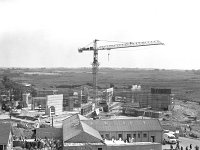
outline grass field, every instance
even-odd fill
[[[125,89],[129,87],[134,84],[140,84],[143,89],[150,89],[151,87],[158,88],[171,88],[176,97],[179,99],[183,99],[193,101],[200,101],[200,70],[169,70],[147,69],[131,69],[121,68],[123,69],[100,68],[98,76],[98,84],[99,88],[109,88],[110,83],[114,84],[115,88],[120,88]],[[31,69],[27,68],[27,69],[14,68],[12,69],[0,69],[0,78],[2,78],[5,74],[13,80],[19,82],[25,82],[30,83],[37,88],[43,88],[47,89],[51,88],[55,88],[59,89],[63,91],[63,90],[75,87],[79,87],[81,85],[92,85],[92,77],[91,68],[79,68],[75,69],[65,68],[43,68]]]

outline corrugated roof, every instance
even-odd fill
[[[162,127],[158,119],[114,119],[110,120],[84,120],[82,121],[98,131],[133,131],[162,131]]]
[[[85,123],[81,121],[81,126],[82,124],[83,131],[91,135],[100,140],[103,140],[99,132],[91,127],[89,126]]]
[[[98,131],[89,126],[85,123],[80,120],[80,116],[76,114],[77,115],[72,115],[72,116],[64,120],[63,125],[63,140],[66,141],[67,141],[72,138],[76,136],[77,136],[83,132],[84,132],[94,137],[98,140],[102,140],[102,139]]]
[[[77,115],[74,115],[70,116],[71,117],[65,119],[63,123],[63,140],[66,141],[75,136],[81,133],[82,131],[82,126],[81,128],[79,117]]]
[[[2,144],[7,145],[8,143],[9,136],[11,131],[11,124],[9,123],[0,123],[0,144]]]

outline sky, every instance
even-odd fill
[[[99,59],[100,67],[150,68],[169,69],[200,69],[200,57],[199,53],[200,47],[199,43],[200,35],[200,25],[199,16],[200,12],[198,0],[130,0],[75,0],[71,1],[63,0],[0,0],[0,67],[68,67],[91,67],[93,56],[93,52],[88,52],[78,53],[78,49],[87,45],[95,39],[101,40],[127,42],[137,42],[144,41],[159,40],[166,45],[143,47],[137,47],[99,51]],[[111,42],[100,42],[96,45],[109,45]]]

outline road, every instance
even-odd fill
[[[192,144],[192,150],[195,150],[195,146],[198,145],[200,148],[200,140],[192,139],[183,137],[179,137],[180,142],[180,146],[182,146],[184,150],[185,150],[185,149],[187,145],[189,149],[190,144]],[[165,144],[167,145],[162,145],[162,149],[164,150],[165,149],[170,149],[170,144]],[[173,145],[174,149],[176,146],[177,145]]]

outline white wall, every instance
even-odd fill
[[[52,106],[56,107],[55,108],[55,115],[58,115],[62,113],[63,111],[63,94],[58,94],[60,95],[48,95],[47,98],[47,106],[48,108]]]

